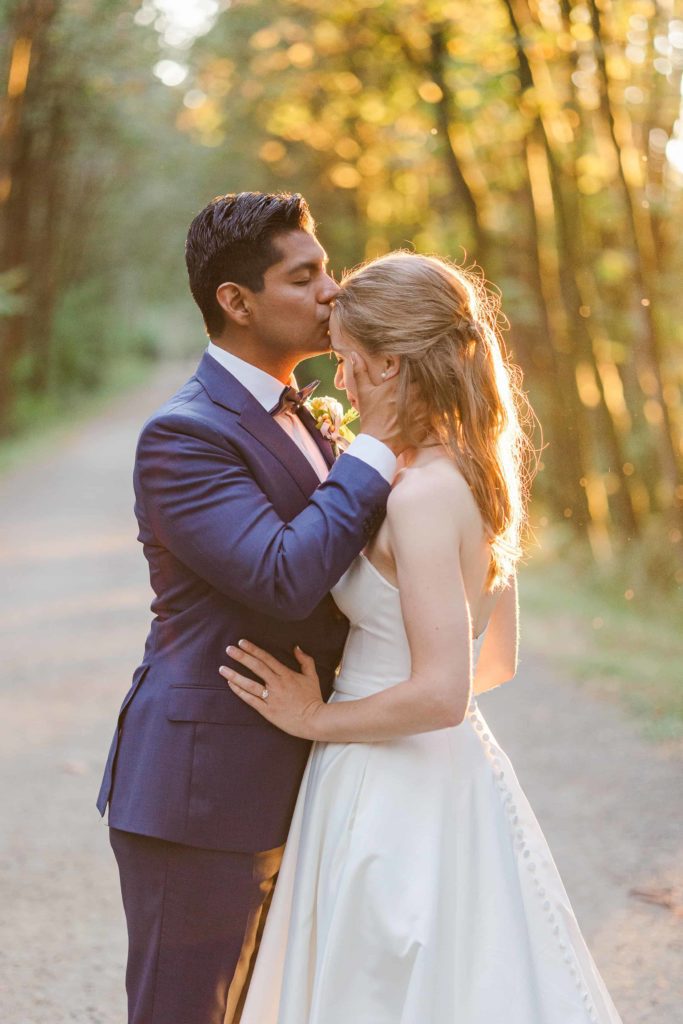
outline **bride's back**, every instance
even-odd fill
[[[417,532],[426,529],[424,511],[427,503],[437,502],[453,509],[453,524],[459,536],[459,553],[462,578],[470,614],[473,636],[479,636],[485,629],[499,596],[499,592],[488,592],[486,585],[490,564],[490,547],[481,513],[467,483],[453,461],[441,446],[417,450],[399,469],[388,504],[387,519],[364,553],[392,586],[399,586],[400,568],[397,564],[392,542],[392,507],[398,498],[412,506],[411,528]],[[401,529],[406,529],[406,514],[401,519]]]

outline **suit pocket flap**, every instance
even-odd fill
[[[259,721],[258,713],[235,697],[227,688],[222,688],[174,685],[170,687],[167,703],[167,718],[172,721],[200,722],[221,724],[254,725]]]

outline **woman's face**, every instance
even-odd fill
[[[358,410],[357,397],[354,392],[354,383],[353,370],[350,353],[354,352],[363,359],[368,369],[369,376],[372,382],[377,385],[382,382],[380,376],[384,363],[382,357],[372,357],[360,343],[343,335],[333,311],[330,319],[329,330],[330,334],[331,348],[337,360],[337,368],[334,380],[335,387],[346,391],[349,403]]]

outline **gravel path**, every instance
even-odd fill
[[[108,406],[98,416],[0,480],[0,755],[3,781],[0,856],[0,1018],[4,1024],[123,1024],[125,935],[114,862],[94,802],[116,712],[142,650],[147,628],[149,589],[132,510],[131,470],[136,433],[144,418],[186,375],[186,366],[161,368],[150,384]],[[513,762],[547,836],[585,935],[626,1024],[681,1024],[683,1020],[683,971],[680,762],[670,753],[644,743],[633,724],[615,708],[585,697],[571,681],[555,677],[534,657],[523,658],[517,682],[481,699],[482,710]]]

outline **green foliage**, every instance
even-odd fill
[[[176,99],[151,73],[159,55],[156,34],[134,24],[136,1],[102,0],[85,6],[77,0],[36,7],[31,21],[29,3],[6,15],[10,56],[28,38],[32,55],[24,93],[6,101],[6,146],[0,145],[0,179],[11,186],[4,205],[0,198],[0,430],[6,434],[32,420],[21,411],[34,404],[60,404],[61,397],[102,387],[116,360],[127,362],[133,352],[147,359],[153,352],[178,354],[200,336],[188,302],[182,252],[187,221],[204,201],[209,186],[194,143],[175,129]],[[177,308],[181,294],[185,300],[180,316]]]
[[[97,389],[104,384],[114,361],[133,358],[142,361],[158,359],[158,339],[138,329],[133,331],[110,315],[116,306],[107,292],[107,283],[99,279],[90,279],[82,282],[68,291],[62,299],[55,315],[51,372],[54,390],[63,395],[73,391]]]
[[[23,283],[23,274],[19,268],[14,268],[0,274],[0,318],[16,315],[22,312],[24,305],[24,298],[18,293]]]

